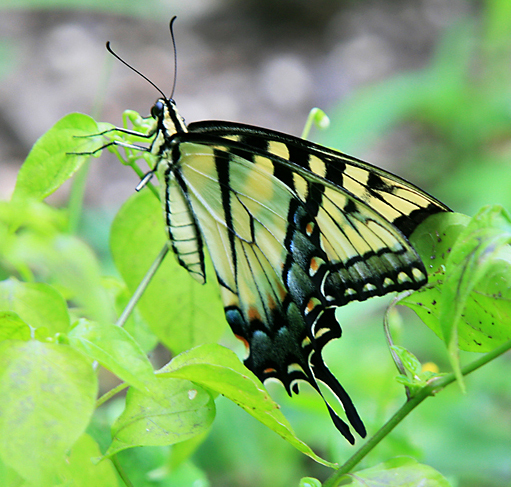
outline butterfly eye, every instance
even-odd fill
[[[152,106],[151,111],[151,116],[156,119],[161,117],[163,114],[164,109],[164,105],[162,101],[160,100],[159,100]]]

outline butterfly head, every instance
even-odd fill
[[[157,131],[161,132],[164,137],[170,137],[176,133],[183,132],[187,132],[187,128],[184,120],[179,113],[173,99],[161,97],[155,102],[150,111],[151,115],[155,120],[157,124]]]

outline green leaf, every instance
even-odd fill
[[[471,294],[471,299],[466,302],[466,306],[458,326],[458,343],[461,350],[476,352],[487,352],[511,339],[509,327],[505,325],[509,317],[509,302],[511,298],[511,287],[509,283],[509,260],[506,256],[510,247],[504,247],[495,257],[493,264],[489,266],[485,279],[479,282]],[[439,319],[440,315],[439,306],[442,300],[443,287],[446,280],[446,266],[460,234],[464,232],[471,219],[467,216],[454,213],[430,217],[419,229],[421,233],[412,235],[413,243],[426,264],[428,271],[428,285],[399,302],[414,310],[423,321],[442,339],[444,338]]]
[[[138,304],[141,314],[152,330],[166,346],[176,353],[207,342],[216,342],[221,337],[226,325],[214,272],[209,266],[207,270],[209,278],[212,282],[202,286],[189,276],[172,255],[168,255],[155,275]],[[167,241],[161,205],[150,191],[145,190],[133,195],[123,206],[113,222],[110,243],[115,264],[131,292],[135,290]]]
[[[244,366],[233,352],[221,346],[214,344],[207,344],[192,349],[177,356],[158,373],[158,375],[187,379],[203,387],[221,394],[233,401],[259,421],[278,434],[296,448],[319,463],[329,466],[334,465],[319,457],[304,443],[296,437],[289,423],[280,410],[278,405],[270,398],[265,388],[256,376]]]
[[[343,476],[341,482],[337,485],[344,486],[348,485],[354,487],[381,487],[385,486],[394,487],[415,487],[419,486],[430,487],[451,487],[448,481],[438,472],[431,467],[420,464],[411,458],[405,457],[398,457],[380,464],[374,467],[359,471]]]
[[[158,446],[169,445],[189,439],[205,431],[211,424],[215,415],[215,409],[214,400],[208,392],[189,381],[170,378],[159,378],[160,396],[157,401],[135,389],[130,389],[127,394],[125,410],[115,422],[112,428],[113,441],[105,455],[109,456],[127,448],[138,446]]]
[[[9,340],[17,340],[28,341],[31,336],[31,331],[29,325],[24,322],[19,316],[18,314],[10,311],[0,311],[0,341]]]
[[[60,234],[50,236],[36,232],[28,232],[23,234],[18,238],[16,247],[12,249],[8,258],[19,266],[24,265],[37,270],[47,280],[59,285],[60,291],[64,294],[66,299],[70,300],[84,308],[82,315],[100,322],[112,322],[115,316],[112,298],[103,286],[103,281],[100,266],[96,256],[89,246],[80,239],[72,235]]]
[[[511,315],[511,246],[511,223],[506,213],[499,207],[483,208],[471,221],[466,216],[454,214],[436,215],[427,220],[426,225],[419,227],[421,233],[412,235],[413,242],[428,268],[429,282],[427,286],[400,302],[412,308],[435,333],[447,343],[454,370],[459,369],[457,358],[457,347],[468,351],[487,352],[511,339],[511,330],[508,325]]]
[[[101,138],[95,137],[83,137],[99,133],[97,123],[91,118],[85,115],[77,113],[71,113],[60,120],[36,142],[19,172],[12,200],[17,200],[30,198],[41,200],[51,194],[76,172],[89,157],[89,155],[77,155],[71,153],[84,152],[90,152],[98,148]]]
[[[321,487],[321,482],[317,479],[310,477],[305,477],[301,479],[300,478],[299,487]]]
[[[447,271],[446,280],[440,304],[440,324],[443,336],[447,344],[453,368],[459,382],[463,385],[458,354],[458,326],[472,292],[488,271],[493,261],[503,248],[511,242],[511,222],[508,215],[499,207],[491,208],[487,207],[480,211],[472,220],[458,239],[448,258],[446,267]]]
[[[427,386],[429,381],[434,377],[438,377],[440,374],[431,370],[426,370],[422,371],[422,366],[419,360],[410,352],[406,349],[400,346],[392,345],[391,348],[394,353],[400,361],[408,375],[400,374],[395,379],[400,383],[408,387],[408,393],[410,397],[415,396],[423,387]]]
[[[156,382],[152,365],[136,341],[123,329],[118,326],[109,324],[99,324],[82,319],[79,324],[69,333],[69,342],[72,347],[87,355],[92,359],[97,361],[104,367],[109,370],[125,382],[142,391],[149,392],[151,386]]]
[[[114,487],[118,486],[117,476],[111,461],[107,459],[100,462],[93,461],[102,455],[97,442],[87,434],[83,434],[72,447],[69,453],[62,462],[58,469],[58,477],[61,482],[62,487],[66,486],[79,487]]]
[[[60,232],[66,231],[67,225],[67,216],[66,211],[52,207],[45,203],[33,200],[21,200],[17,201],[0,201],[0,222],[5,225],[7,231],[5,236],[12,237],[13,242],[6,242],[4,237],[0,243],[0,254],[5,255],[9,255],[10,246],[5,244],[16,245],[20,235],[14,232],[21,227],[26,231],[34,232],[47,237],[53,236]]]
[[[39,486],[54,485],[50,482],[55,473],[55,469],[62,461],[65,454],[85,430],[94,410],[97,391],[97,379],[90,362],[69,346],[37,342],[4,341],[0,343],[0,441],[0,454],[5,464],[16,470],[19,475]]]
[[[444,279],[445,266],[446,260],[457,240],[461,232],[463,232],[470,221],[470,216],[457,213],[440,213],[429,217],[422,223],[410,237],[410,241],[422,259],[426,267],[428,274],[428,284],[434,284],[440,280]],[[427,286],[417,292],[421,292],[432,286]]]
[[[70,320],[65,300],[60,293],[48,284],[40,283],[26,283],[20,282],[13,278],[0,282],[0,310],[11,311],[17,314],[20,320],[26,323],[34,329],[45,328],[50,336],[60,333],[64,333],[68,331],[70,324]]]
[[[419,375],[421,371],[422,367],[420,362],[413,354],[403,347],[395,345],[392,345],[391,348],[397,355],[401,361],[406,370],[410,372],[413,375]]]

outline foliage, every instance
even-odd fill
[[[98,135],[112,128],[78,113],[63,118],[38,141],[21,169],[12,201],[0,203],[0,478],[6,486],[89,485],[209,485],[191,455],[203,446],[215,458],[214,438],[206,438],[212,424],[222,421],[219,395],[225,396],[270,429],[260,431],[246,414],[242,419],[244,432],[274,431],[299,451],[327,467],[334,467],[295,435],[287,418],[255,376],[227,348],[217,345],[226,328],[215,284],[197,285],[171,258],[160,255],[158,270],[139,299],[138,287],[166,242],[161,211],[150,184],[127,201],[116,216],[110,234],[110,247],[119,276],[106,277],[96,254],[74,231],[70,211],[51,207],[42,201],[85,165],[87,153],[99,154],[106,139]],[[457,214],[430,218],[411,238],[425,262],[431,263],[429,286],[400,299],[399,304],[409,306],[445,344],[450,368],[443,374],[420,362],[406,347],[392,346],[400,368],[399,382],[407,387],[409,399],[389,420],[374,421],[372,431],[382,427],[334,473],[308,465],[310,473],[327,479],[323,485],[417,485],[446,486],[451,484],[435,469],[395,454],[409,454],[414,449],[392,431],[417,406],[432,395],[443,396],[456,378],[461,386],[467,374],[491,362],[511,347],[509,283],[511,220],[500,206],[484,207],[472,218]],[[509,97],[509,78],[499,67],[511,30],[511,16],[502,14],[507,2],[488,1],[484,37],[478,40],[468,24],[447,35],[432,66],[408,80],[396,79],[362,94],[345,113],[353,113],[351,130],[381,132],[391,122],[417,117],[445,145],[444,163],[456,158],[455,176],[465,182],[464,172],[488,160],[489,172],[478,183],[488,186],[498,178],[509,181],[511,177],[502,166],[503,155],[494,154],[494,142],[509,130],[511,119],[502,106]],[[315,446],[331,425],[323,429],[319,403],[302,392],[291,408],[284,398],[283,409],[300,428]],[[174,358],[156,372],[149,358],[159,341],[172,351]],[[281,484],[268,474],[258,485],[291,485],[286,479],[297,483],[296,474],[286,471],[286,462],[278,461]],[[122,383],[97,397],[99,371],[114,374]],[[122,163],[132,166],[141,158],[138,151],[113,148]],[[223,441],[227,442],[240,435],[234,411]],[[108,139],[140,144],[145,138],[108,132]],[[476,56],[484,68],[476,83],[467,73]],[[142,134],[147,127],[137,115],[129,111],[125,116]],[[279,438],[268,464],[286,457]],[[320,454],[342,460],[347,450],[340,454],[322,444]],[[461,201],[468,188],[459,184],[452,201]],[[388,456],[377,461],[371,450],[378,444]],[[315,478],[302,478],[299,485],[321,485]],[[376,403],[378,396],[370,386],[363,394]],[[344,133],[334,113],[332,133]],[[137,295],[137,306],[129,315],[121,310],[132,308],[131,294]],[[447,54],[454,46],[460,52],[455,64]],[[352,353],[366,376],[357,346]],[[394,336],[401,327],[390,314]],[[124,400],[112,396],[129,387]],[[389,400],[380,395],[382,410]],[[290,466],[298,469],[299,461],[292,459]]]

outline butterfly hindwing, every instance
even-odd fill
[[[261,380],[276,378],[282,382],[289,393],[298,391],[297,380],[306,380],[321,394],[317,381],[325,383],[339,399],[351,424],[362,437],[365,429],[349,397],[322,361],[321,351],[328,341],[341,336],[341,329],[334,316],[334,309],[351,301],[422,286],[427,280],[425,267],[406,238],[420,222],[431,214],[447,208],[414,186],[384,171],[342,154],[290,136],[254,127],[221,122],[202,122],[188,125],[188,130],[171,135],[169,141],[157,148],[158,170],[162,176],[164,210],[171,241],[179,262],[199,280],[204,280],[202,241],[206,243],[219,281],[227,320],[232,329],[247,345],[249,353],[245,363]],[[350,442],[355,441],[349,428],[326,403],[337,427]]]

